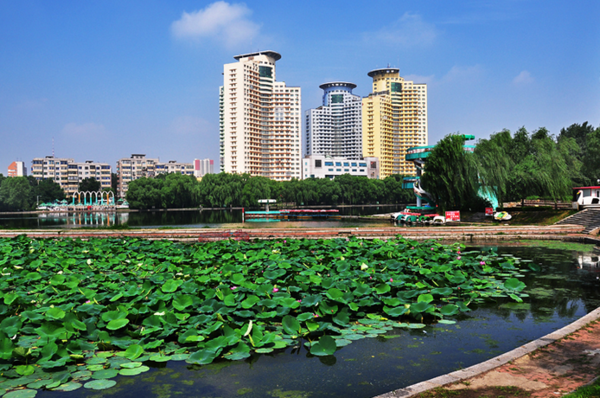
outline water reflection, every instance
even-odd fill
[[[242,210],[189,210],[187,211],[158,211],[97,213],[93,212],[60,213],[55,212],[27,215],[12,214],[8,215],[0,215],[0,228],[26,228],[30,229],[43,228],[114,227],[125,226],[140,228],[175,227],[192,228],[220,227],[229,228],[236,228],[242,226]],[[365,224],[357,219],[347,219],[326,221],[320,220],[271,222],[267,219],[263,222],[249,222],[245,225],[252,228],[295,227],[344,227]],[[399,211],[404,206],[381,207],[377,206],[371,207],[363,206],[339,208],[341,215],[350,216],[360,216]]]

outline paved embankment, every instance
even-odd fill
[[[257,239],[302,238],[313,239],[338,238],[351,236],[368,239],[386,239],[401,235],[405,237],[418,240],[431,239],[441,239],[461,241],[500,240],[529,239],[564,240],[574,239],[579,240],[587,236],[581,233],[584,227],[576,225],[552,225],[550,226],[496,226],[482,227],[468,226],[412,227],[350,228],[327,228],[311,229],[307,228],[289,229],[277,228],[249,229],[245,228],[237,229],[154,229],[130,229],[122,230],[100,229],[13,230],[0,230],[0,237],[12,237],[20,235],[26,235],[33,238],[61,238],[65,237],[82,239],[97,238],[134,237],[157,240],[164,239],[183,241],[207,241],[227,239],[231,238],[240,240]]]
[[[506,388],[517,388],[524,392],[517,396],[528,396],[532,398],[543,398],[561,396],[591,382],[597,377],[597,370],[600,363],[600,324],[600,307],[563,328],[508,352],[476,365],[375,397],[376,398],[443,397],[450,396],[458,398],[467,397],[509,397]],[[435,395],[426,392],[435,391]]]

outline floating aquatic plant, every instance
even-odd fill
[[[261,241],[248,242],[226,241],[190,245],[164,241],[150,241],[138,239],[37,240],[21,237],[0,240],[0,394],[7,392],[15,396],[33,396],[38,389],[69,391],[79,388],[101,389],[113,386],[116,375],[133,376],[149,370],[143,363],[182,360],[199,365],[208,364],[217,359],[242,360],[254,353],[268,353],[304,342],[312,355],[327,356],[355,340],[382,335],[393,328],[419,329],[430,323],[454,323],[446,318],[469,310],[469,305],[493,297],[508,297],[522,303],[524,283],[517,279],[524,270],[519,268],[519,259],[479,251],[465,252],[461,244],[443,245],[436,241],[416,242],[399,237],[390,241],[356,239]]]

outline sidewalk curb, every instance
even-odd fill
[[[472,366],[468,368],[453,372],[397,390],[379,395],[373,398],[408,398],[420,393],[439,387],[477,376],[483,373],[487,372],[530,353],[539,348],[555,342],[572,333],[577,331],[587,324],[600,318],[600,308],[598,308],[583,317],[564,327],[558,330],[506,353],[500,355],[491,359]]]

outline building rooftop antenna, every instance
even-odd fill
[[[56,156],[55,155],[54,144],[54,137],[52,137],[52,157]]]

